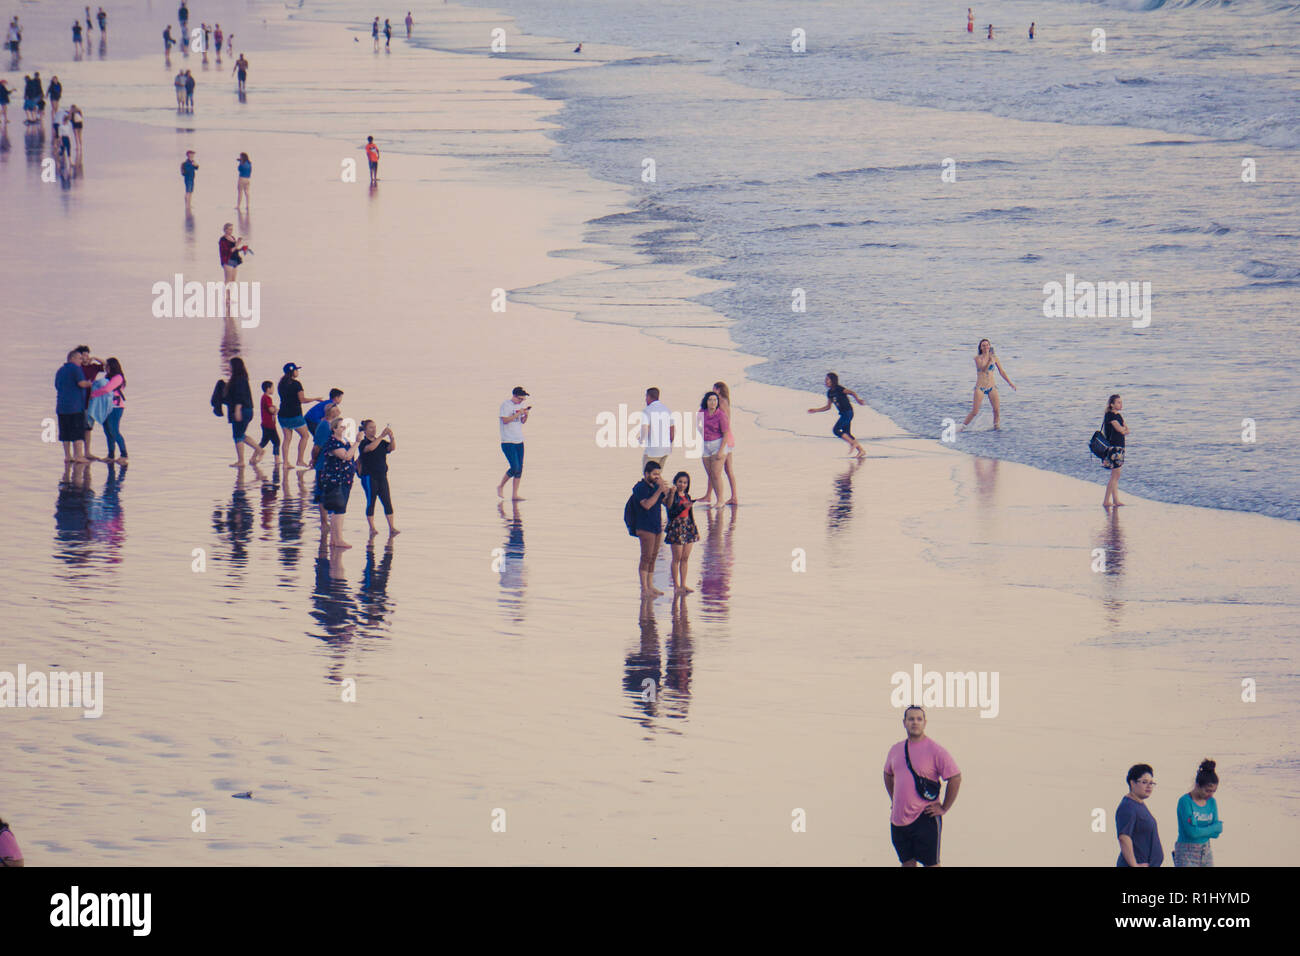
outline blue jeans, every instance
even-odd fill
[[[501,447],[509,465],[508,472],[508,477],[515,478],[520,478],[522,474],[524,451],[524,446],[523,442],[515,443],[506,443],[502,442]]]
[[[124,407],[115,407],[104,421],[103,426],[108,444],[108,456],[113,458],[115,447],[120,447],[120,457],[127,457],[127,449],[120,430],[120,422],[124,412]]]

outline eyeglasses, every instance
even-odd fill
[[[1133,782],[1141,786],[1148,786],[1153,787],[1157,785],[1155,780],[1142,780],[1140,779]]]

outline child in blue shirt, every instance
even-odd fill
[[[1199,765],[1193,789],[1180,798],[1177,805],[1178,823],[1178,839],[1173,852],[1175,867],[1213,867],[1213,858],[1209,840],[1221,835],[1223,824],[1218,818],[1216,802],[1213,795],[1217,790],[1218,778],[1215,772],[1215,761],[1207,759]]]

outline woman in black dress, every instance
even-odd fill
[[[1103,422],[1103,429],[1106,440],[1112,447],[1112,451],[1108,457],[1102,461],[1103,467],[1110,469],[1111,473],[1103,499],[1103,508],[1109,508],[1112,504],[1117,507],[1125,504],[1118,499],[1117,490],[1125,453],[1125,439],[1129,431],[1121,413],[1123,406],[1122,397],[1118,394],[1112,394],[1109,398]]]

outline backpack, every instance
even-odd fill
[[[630,536],[636,537],[636,510],[639,506],[636,496],[636,487],[626,502],[623,516],[625,525]]]
[[[225,400],[226,382],[218,378],[211,395],[210,402],[214,416],[218,417],[222,417],[222,407]]]
[[[1097,430],[1090,439],[1089,445],[1091,452],[1098,458],[1104,460],[1110,457],[1115,448],[1108,442],[1103,431]]]

